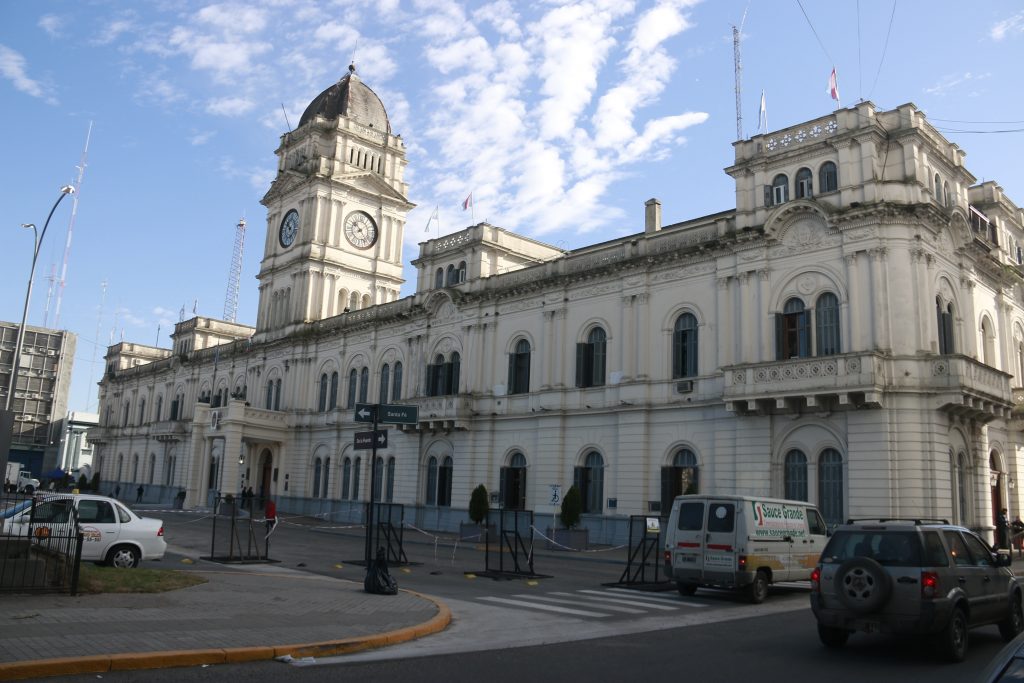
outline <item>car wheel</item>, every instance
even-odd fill
[[[134,568],[138,566],[140,559],[140,554],[138,550],[131,546],[122,545],[116,547],[109,552],[107,561],[110,566],[117,568]]]
[[[696,592],[698,587],[697,584],[679,581],[677,585],[678,592],[683,596],[693,596]]]
[[[844,629],[825,626],[818,623],[818,634],[821,641],[826,647],[833,648],[842,648],[846,643],[851,633]]]
[[[891,579],[883,567],[871,558],[863,557],[855,557],[841,564],[835,576],[835,590],[841,602],[852,611],[862,614],[870,613],[879,609],[887,602],[891,592]]]
[[[998,624],[999,630],[1004,641],[1008,642],[1012,640],[1024,630],[1024,611],[1018,594],[1014,594],[1012,598],[1009,617]]]
[[[961,608],[954,609],[946,626],[938,635],[938,643],[947,660],[956,663],[961,662],[965,659],[968,645],[968,625],[966,615]]]
[[[768,594],[768,586],[769,582],[766,572],[759,570],[756,574],[752,583],[747,588],[747,597],[750,602],[754,604],[759,604],[764,602]]]

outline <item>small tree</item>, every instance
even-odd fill
[[[489,509],[489,498],[488,493],[484,485],[480,484],[472,491],[468,510],[470,519],[478,525],[483,523],[486,519]]]
[[[88,489],[88,480],[85,474],[81,474],[78,479],[77,486],[80,491],[84,491]]]
[[[572,529],[579,523],[582,511],[582,498],[579,490],[574,484],[568,491],[564,497],[562,502],[560,514],[560,519],[565,528]]]

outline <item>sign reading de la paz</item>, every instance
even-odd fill
[[[413,405],[383,404],[379,406],[378,422],[390,424],[417,424],[418,420],[418,407]]]
[[[362,403],[356,403],[355,408],[355,422],[374,422],[375,413],[377,408],[376,404]]]
[[[375,447],[379,449],[387,448],[388,443],[387,430],[377,430],[375,431],[356,432],[354,436],[354,449],[359,450],[369,450]]]

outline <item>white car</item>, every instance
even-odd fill
[[[45,538],[59,535],[70,526],[72,506],[77,510],[78,526],[82,534],[82,560],[103,563],[120,568],[135,568],[142,559],[161,559],[167,550],[162,521],[158,519],[139,517],[117,500],[104,496],[88,494],[49,494],[38,499],[33,508],[28,501],[6,512],[4,522],[4,532],[11,535]],[[47,529],[41,535],[40,529]]]

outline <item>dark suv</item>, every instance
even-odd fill
[[[851,520],[834,531],[812,575],[811,607],[817,619],[819,636],[826,647],[842,647],[853,631],[932,634],[948,659],[957,663],[966,656],[969,628],[996,623],[1004,639],[1009,641],[1024,630],[1021,596],[1023,588],[1011,570],[1009,555],[994,552],[972,531],[943,521],[878,519],[874,520]]]

